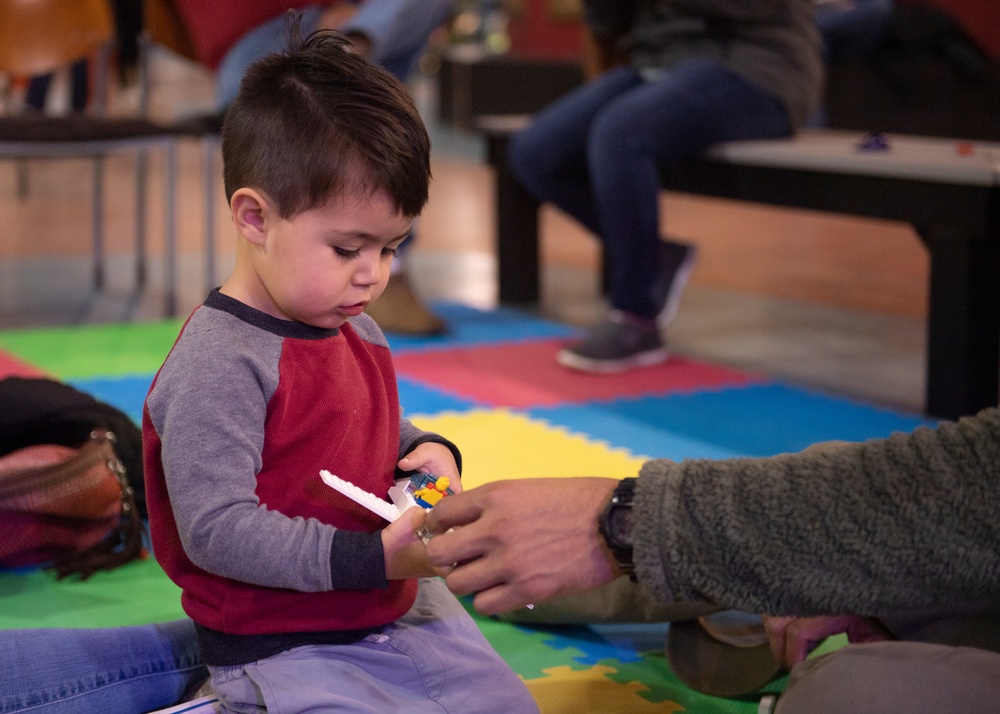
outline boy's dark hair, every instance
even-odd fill
[[[430,141],[424,125],[405,86],[385,70],[348,49],[349,41],[340,33],[320,29],[282,53],[268,55],[247,68],[238,95],[226,112],[222,136],[224,175],[227,200],[242,186],[261,190],[272,202],[283,219],[321,205],[334,196],[357,190],[370,195],[384,190],[402,216],[418,216],[428,199]],[[289,34],[298,36],[296,21]]]

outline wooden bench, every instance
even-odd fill
[[[805,131],[791,139],[736,142],[716,146],[701,157],[664,169],[662,186],[668,190],[784,206],[902,221],[912,225],[930,252],[930,273],[925,408],[928,414],[945,418],[957,418],[997,404],[1000,387],[1000,143],[971,142],[890,134],[888,150],[860,151],[861,132]],[[538,204],[512,177],[505,158],[509,137],[530,120],[523,115],[481,117],[476,125],[487,139],[487,159],[496,172],[496,202],[499,299],[504,304],[536,304],[539,292]]]

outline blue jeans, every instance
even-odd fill
[[[885,35],[894,12],[894,0],[855,0],[847,5],[840,3],[826,3],[818,5],[816,11],[816,23],[822,37],[824,57],[828,61],[864,59],[870,56],[878,47]]]
[[[517,179],[538,199],[556,205],[599,237],[610,265],[610,302],[612,307],[652,319],[659,310],[651,293],[658,272],[659,212],[659,166],[698,153],[714,143],[740,139],[782,137],[792,131],[786,111],[776,98],[743,78],[713,62],[694,58],[648,82],[632,67],[612,69],[541,111],[528,128],[513,137],[509,149],[510,167]]]
[[[444,23],[451,5],[451,0],[369,0],[360,4],[354,16],[339,29],[345,32],[361,32],[371,40],[371,59],[382,66],[403,82],[407,79],[432,32]],[[226,108],[237,95],[240,82],[247,67],[261,57],[284,48],[286,37],[286,17],[281,15],[251,30],[233,45],[222,59],[216,74],[216,98],[220,108]],[[304,35],[317,28],[325,5],[310,5],[302,11],[301,26]]]
[[[177,704],[190,688],[207,678],[209,672],[201,663],[193,622],[187,619],[167,623],[103,629],[40,629],[8,630],[0,632],[0,714],[28,711],[40,714],[79,714],[83,712],[110,712],[136,714]]]

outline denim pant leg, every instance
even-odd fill
[[[824,57],[828,61],[863,59],[872,54],[878,47],[885,35],[894,12],[894,0],[857,0],[849,5],[838,3],[829,3],[819,4],[816,9],[816,23],[822,37]]]
[[[607,72],[551,104],[536,114],[528,127],[511,138],[508,150],[509,167],[520,184],[540,201],[552,204],[571,216],[596,235],[600,233],[598,216],[587,170],[587,144],[592,124],[601,109],[621,95],[641,84],[643,80],[634,69],[622,67]]]
[[[216,102],[220,110],[225,109],[236,97],[245,71],[254,62],[271,53],[282,50],[286,45],[288,25],[288,17],[284,13],[249,31],[230,48],[223,57],[216,71]],[[317,27],[324,8],[319,5],[311,5],[301,10],[300,28],[304,36]]]
[[[359,4],[356,14],[340,28],[345,32],[359,32],[372,39],[371,59],[386,69],[398,79],[405,82],[409,77],[433,32],[444,24],[452,6],[452,0],[370,0]]]
[[[601,109],[591,125],[587,145],[588,171],[599,217],[600,233],[611,266],[610,306],[650,318],[659,311],[651,293],[658,269],[660,166],[699,153],[714,143],[732,140],[786,136],[791,130],[786,110],[776,98],[735,73],[711,61],[696,59],[682,64],[619,95]]]
[[[32,629],[3,631],[0,635],[0,714],[27,711],[42,714],[78,714],[82,712],[145,712],[175,705],[193,685],[209,676],[201,662],[193,623],[187,619],[159,624],[100,629]]]

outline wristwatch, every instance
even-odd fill
[[[633,558],[632,509],[637,478],[625,478],[620,481],[598,520],[598,530],[615,559],[620,571],[635,581],[635,569]]]

